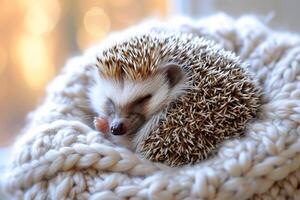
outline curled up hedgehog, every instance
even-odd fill
[[[240,136],[244,133],[246,122],[255,117],[259,106],[260,95],[256,85],[248,74],[247,69],[235,55],[222,49],[211,42],[191,34],[177,32],[152,30],[130,34],[127,36],[106,42],[99,50],[95,60],[96,71],[95,76],[95,84],[90,88],[89,95],[91,106],[97,115],[94,122],[96,127],[103,135],[116,144],[124,146],[138,153],[143,157],[156,162],[161,162],[171,166],[178,166],[197,163],[213,153],[222,141]]]

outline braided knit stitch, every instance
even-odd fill
[[[249,69],[254,74],[263,90],[264,94],[263,104],[259,113],[259,119],[248,125],[245,138],[228,141],[223,144],[214,158],[191,167],[176,168],[172,169],[161,164],[155,164],[148,161],[139,159],[135,154],[123,148],[115,146],[91,128],[92,115],[86,99],[86,88],[90,83],[89,59],[96,53],[94,49],[82,57],[71,60],[63,70],[48,87],[44,103],[34,112],[30,115],[28,124],[23,135],[16,141],[12,165],[2,180],[3,187],[11,196],[17,199],[198,199],[269,199],[277,198],[284,199],[300,199],[300,125],[300,37],[289,33],[274,32],[255,17],[245,16],[236,20],[224,15],[216,15],[197,21],[181,20],[171,21],[169,25],[174,28],[210,38],[226,49],[234,52],[249,64]]]

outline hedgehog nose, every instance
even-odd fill
[[[121,121],[117,122],[115,122],[111,125],[110,129],[112,134],[115,135],[124,135],[127,131],[127,127],[125,123]]]

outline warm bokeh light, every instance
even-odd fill
[[[134,0],[120,0],[122,1],[118,0],[110,0],[111,4],[116,7],[119,7],[123,8],[128,6],[134,2]]]
[[[36,34],[41,34],[46,33],[52,31],[55,26],[56,25],[59,18],[60,12],[60,6],[58,1],[56,0],[40,0],[42,1],[38,1],[34,2],[32,8],[31,6],[26,14],[26,16],[24,22],[26,28],[29,33]]]
[[[110,20],[108,16],[102,8],[98,7],[91,7],[86,13],[84,17],[84,26],[87,32],[90,34],[100,37],[102,37],[109,32],[111,24]]]
[[[100,7],[91,7],[85,12],[83,22],[82,28],[79,29],[77,33],[77,42],[81,50],[84,50],[93,44],[100,42],[108,33],[110,30],[111,26],[111,22],[109,17],[107,13]]]
[[[54,0],[2,0],[0,8],[0,104],[0,147],[11,143],[23,124],[26,114],[33,109],[40,100],[44,93],[44,89],[47,84],[64,65],[71,56],[75,55],[79,55],[89,47],[100,42],[112,31],[120,30],[132,25],[145,18],[153,16],[158,17],[166,16],[166,0],[70,0],[66,1]]]
[[[43,88],[48,80],[52,77],[54,73],[54,69],[51,63],[51,58],[45,42],[42,37],[24,36],[19,39],[17,49],[17,55],[20,61],[20,65],[22,73],[27,84],[34,90],[39,90]]]
[[[80,50],[83,51],[90,47],[91,46],[95,44],[100,42],[105,38],[105,34],[104,34],[101,36],[94,35],[88,34],[87,35],[87,31],[83,28],[81,29],[79,29],[77,33],[77,39],[76,37],[77,43],[78,45]]]
[[[1,45],[0,48],[0,77],[1,75],[5,70],[7,62],[7,54],[3,47]]]

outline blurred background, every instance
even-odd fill
[[[46,83],[51,80],[64,64],[69,57],[79,54],[91,45],[101,41],[110,31],[122,29],[131,25],[148,16],[166,17],[166,1],[156,0],[1,0],[0,13],[0,126],[0,146],[6,146],[13,142],[15,135],[19,132],[23,125],[26,114],[38,104],[42,97]]]
[[[221,11],[237,16],[244,14],[256,14],[262,16],[275,15],[270,25],[279,29],[299,32],[300,26],[299,13],[300,1],[296,0],[285,1],[279,0],[246,0],[242,1],[232,0],[1,0],[0,13],[0,147],[10,145],[23,125],[26,114],[36,106],[43,95],[45,85],[51,80],[64,64],[69,57],[79,54],[93,44],[100,42],[111,31],[119,30],[134,24],[143,19],[155,16],[163,19],[176,15],[187,15],[195,18],[212,14]]]

